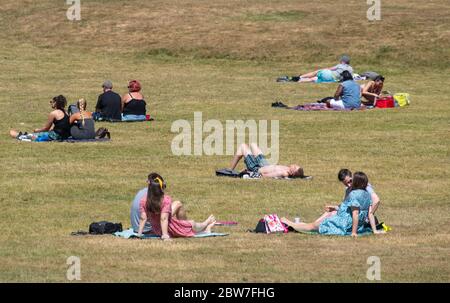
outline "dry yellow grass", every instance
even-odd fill
[[[65,19],[66,4],[60,1],[19,1],[3,0],[0,9],[0,64],[1,163],[0,220],[0,281],[66,281],[67,257],[73,255],[81,257],[83,281],[242,282],[353,281],[366,282],[367,256],[380,256],[382,264],[382,282],[449,281],[449,145],[450,91],[446,84],[449,70],[450,26],[447,0],[429,2],[397,0],[382,5],[382,21],[371,23],[365,19],[367,7],[364,1],[224,1],[82,1],[82,22],[70,22]],[[172,121],[179,119],[193,120],[193,111],[203,111],[203,119],[271,119],[280,121],[280,163],[301,163],[315,178],[310,182],[259,181],[251,182],[215,178],[214,170],[228,165],[231,158],[226,156],[176,157],[170,151]],[[6,134],[10,127],[30,130],[41,125],[48,111],[48,99],[63,92],[71,101],[84,96],[92,109],[105,78],[112,79],[118,92],[124,93],[127,81],[137,77],[142,83],[155,122],[131,124],[97,124],[110,129],[114,141],[102,144],[30,144],[13,141]],[[185,203],[192,218],[201,219],[213,212],[219,220],[237,220],[239,226],[217,228],[232,234],[228,237],[204,239],[178,239],[172,242],[123,240],[108,236],[72,237],[70,231],[87,228],[90,222],[104,219],[128,224],[129,207],[134,194],[145,185],[145,176],[152,170],[158,171],[168,180],[169,194]],[[391,233],[382,237],[353,239],[292,234],[268,236],[246,233],[263,214],[271,212],[311,220],[318,216],[324,204],[340,200],[343,190],[335,177],[341,167],[365,171],[383,200],[378,216],[394,228]],[[274,80],[277,76],[296,73],[331,64],[344,52],[351,54],[356,71],[374,70],[384,73],[388,90],[410,92],[413,102],[409,108],[343,113],[286,111],[269,107],[276,98],[290,104],[306,102],[332,94],[336,85],[278,84]]]

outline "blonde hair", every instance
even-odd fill
[[[82,120],[82,124],[83,126],[85,125],[84,116],[84,112],[86,111],[87,103],[85,99],[83,98],[82,98],[77,101],[77,106],[80,111],[80,115]]]

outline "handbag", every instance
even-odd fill
[[[264,218],[265,223],[266,227],[266,232],[269,233],[274,233],[281,232],[286,233],[289,231],[288,230],[280,220],[277,214],[271,214],[269,215],[265,215]]]
[[[406,106],[410,104],[410,95],[407,93],[395,93],[393,97],[396,103],[401,107]]]

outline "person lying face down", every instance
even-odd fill
[[[305,178],[303,168],[296,164],[288,165],[290,166],[280,165],[272,165],[268,163],[263,154],[261,150],[255,143],[251,143],[249,147],[247,144],[240,145],[235,156],[234,157],[231,164],[231,169],[234,170],[241,159],[244,158],[244,162],[248,171],[259,173],[264,177],[269,178],[280,178],[284,177],[299,178]]]

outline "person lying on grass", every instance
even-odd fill
[[[73,139],[95,139],[95,125],[92,113],[86,110],[87,104],[86,100],[82,98],[78,100],[76,105],[78,110],[79,111],[70,115],[70,123],[71,125],[70,132]]]
[[[233,159],[231,165],[231,169],[234,170],[241,159],[244,158],[244,162],[248,171],[255,173],[260,173],[262,177],[271,178],[280,178],[285,177],[300,178],[305,177],[303,169],[298,165],[295,164],[287,166],[281,165],[272,165],[268,163],[263,154],[261,150],[255,143],[251,143],[250,147],[246,144],[241,144],[238,149],[236,154]]]
[[[384,83],[385,78],[383,76],[379,75],[372,81],[370,81],[364,85],[361,85],[361,90],[362,98],[363,96],[366,100],[362,102],[365,105],[371,106],[375,106],[376,104],[376,100],[380,98],[382,98],[382,91]]]
[[[323,69],[318,70],[305,74],[299,76],[298,82],[318,82],[316,83],[325,82],[334,82],[341,81],[343,71],[348,71],[352,76],[353,72],[353,68],[350,65],[350,57],[344,54],[340,59],[339,63],[335,66]]]
[[[358,234],[366,232],[370,230],[365,224],[366,220],[374,221],[373,213],[370,212],[372,203],[371,196],[366,189],[368,185],[368,178],[366,174],[362,172],[356,172],[353,176],[351,188],[348,194],[340,206],[325,206],[325,213],[312,223],[295,223],[284,217],[280,220],[297,231],[317,231],[321,234],[332,235],[350,235],[356,238]],[[372,230],[374,234],[383,233],[376,230],[376,226],[372,224]]]
[[[62,140],[67,139],[70,135],[70,128],[69,117],[66,112],[65,109],[67,102],[66,98],[62,95],[59,95],[50,100],[50,105],[53,110],[49,113],[47,121],[43,127],[34,129],[33,133],[24,133],[14,130],[15,129],[10,130],[10,135],[14,138],[21,140],[42,141]]]
[[[361,99],[360,101],[361,94],[361,90],[359,85],[353,79],[353,77],[350,72],[344,71],[342,74],[342,83],[339,84],[334,96],[334,99],[328,100],[326,102],[327,107],[331,108],[335,108],[343,110],[346,109],[356,109],[360,108],[361,104]]]
[[[171,197],[164,193],[166,184],[161,176],[156,173],[150,173],[147,180],[148,186],[147,195],[142,198],[140,202],[140,211],[141,217],[139,227],[138,236],[142,236],[146,221],[149,220],[154,234],[161,236],[161,240],[170,240],[171,237],[192,237],[198,233],[210,233],[216,221],[214,216],[212,215],[203,222],[199,223],[192,220],[187,220],[185,209],[180,201],[172,201]]]

